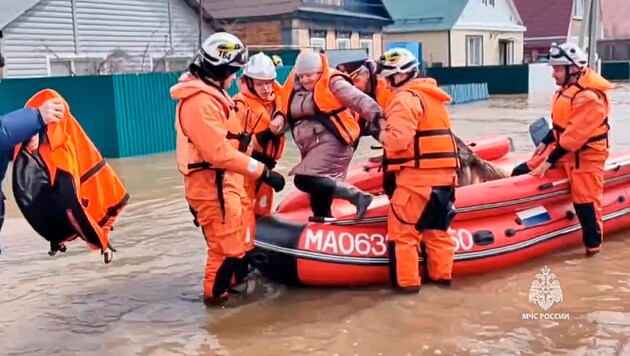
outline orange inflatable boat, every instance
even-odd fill
[[[306,196],[300,192],[292,192],[280,205],[275,214],[258,218],[256,234],[256,247],[251,256],[252,262],[262,273],[277,281],[287,284],[330,286],[351,286],[384,284],[389,283],[386,222],[389,203],[387,196],[382,193],[378,159],[372,159],[363,167],[355,168],[347,180],[365,190],[377,194],[363,220],[356,220],[355,207],[344,201],[334,200],[333,207],[334,221],[309,221],[311,214]],[[580,226],[570,199],[568,182],[559,170],[551,169],[543,179],[525,175],[456,188],[456,216],[451,226],[451,232],[455,248],[455,261],[453,273],[457,276],[482,273],[519,264],[528,260],[582,244]],[[611,155],[606,168],[604,205],[604,229],[607,234],[630,226],[630,203],[627,198],[630,184],[630,152]],[[510,139],[505,136],[489,136],[468,143],[480,157],[511,169],[517,164],[527,159],[528,155],[514,155]]]

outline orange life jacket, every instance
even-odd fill
[[[445,104],[452,99],[437,86],[434,80],[428,79],[416,79],[402,87],[401,91],[409,92],[420,101],[424,112],[423,116],[418,119],[418,125],[413,141],[405,151],[392,152],[385,149],[383,163],[387,171],[399,171],[401,167],[410,167],[418,169],[438,169],[451,168],[458,169],[460,165],[456,141],[451,131],[451,119]]]
[[[564,132],[571,119],[570,115],[572,102],[578,93],[587,90],[591,91],[598,95],[606,103],[607,109],[607,115],[597,130],[591,136],[581,150],[598,145],[603,145],[608,146],[608,132],[610,128],[608,121],[608,115],[610,114],[609,95],[604,91],[598,89],[597,76],[593,75],[582,75],[576,83],[558,90],[553,97],[552,108],[552,119],[553,131],[556,142],[559,142],[560,135]],[[586,70],[585,74],[590,72]]]
[[[273,84],[274,97],[271,111],[262,103],[260,98],[250,91],[248,87],[242,88],[240,92],[233,97],[237,110],[245,110],[245,122],[241,124],[246,135],[255,135],[269,129],[273,113],[281,109],[282,105],[282,87],[275,80]],[[264,143],[258,142],[251,155],[255,159],[270,167],[274,167],[283,154],[286,146],[286,136],[274,136],[274,138]],[[264,146],[259,145],[264,144]]]
[[[176,152],[178,168],[183,175],[187,176],[192,173],[203,170],[213,170],[215,173],[215,183],[217,190],[217,195],[224,220],[226,215],[224,192],[225,169],[220,169],[213,167],[211,163],[204,161],[200,153],[188,137],[182,128],[180,114],[185,99],[179,102],[177,108],[175,124],[176,132]],[[244,137],[243,132],[243,128],[234,110],[235,104],[226,92],[211,86],[206,86],[209,90],[204,92],[218,100],[224,111],[227,118],[225,123],[227,130],[226,138],[232,147],[242,152],[247,150],[249,143],[248,138]],[[200,226],[197,220],[197,213],[189,205],[189,209],[193,216],[193,222],[196,227]]]
[[[344,107],[329,89],[330,80],[334,77],[339,76],[343,78],[352,84],[352,80],[345,74],[329,67],[329,62],[327,58],[324,54],[320,54],[323,68],[321,76],[315,86],[313,93],[315,108],[315,114],[313,118],[300,118],[299,120],[315,119],[320,122],[329,130],[342,142],[347,145],[351,145],[360,137],[360,128],[355,113]],[[284,106],[290,125],[294,126],[296,121],[291,116],[290,104],[295,93],[293,86],[295,79],[295,73],[292,71],[286,81],[283,90],[285,94],[289,93],[286,97]]]
[[[209,162],[205,162],[182,128],[180,120],[180,114],[182,106],[185,100],[181,100],[177,106],[175,125],[176,131],[176,152],[178,168],[181,173],[186,176],[196,171],[207,169],[214,169]],[[221,104],[227,118],[226,124],[227,128],[227,133],[226,137],[234,148],[241,150],[243,153],[247,148],[248,142],[243,142],[242,126],[236,115],[234,108],[235,104],[226,92],[210,86],[210,92],[207,93],[217,99]],[[218,170],[217,171],[224,172],[224,170]]]
[[[16,202],[23,215],[36,232],[50,242],[51,248],[49,254],[53,255],[58,251],[65,252],[66,248],[64,243],[80,237],[94,250],[101,250],[105,263],[109,263],[115,250],[111,245],[107,234],[113,227],[114,222],[128,202],[129,196],[121,181],[112,168],[104,159],[70,112],[68,104],[64,100],[65,116],[60,122],[47,124],[45,132],[41,133],[39,147],[36,153],[28,152],[27,143],[18,144],[14,152],[13,179],[13,191]],[[26,103],[26,107],[37,108],[46,101],[53,98],[63,99],[56,91],[45,89],[36,94]]]

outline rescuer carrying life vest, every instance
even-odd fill
[[[17,145],[30,139],[33,144],[37,144],[38,134],[47,124],[58,121],[63,118],[63,102],[59,99],[50,99],[42,104],[39,108],[23,108],[0,116],[0,151],[5,153],[0,155],[0,231],[2,228],[5,217],[5,196],[1,188],[1,184],[5,177],[9,163],[12,159],[11,153]],[[1,54],[0,55],[0,79],[3,64]],[[0,255],[2,252],[2,246],[0,246]]]
[[[418,78],[418,61],[410,51],[402,48],[392,48],[379,58],[379,76],[385,79],[394,92],[387,106],[385,117],[388,121],[372,124],[369,129],[373,137],[383,144],[384,191],[390,198],[388,222],[390,273],[393,288],[399,292],[414,293],[420,291],[421,281],[418,260],[418,248],[421,243],[426,245],[428,275],[431,280],[443,286],[450,286],[454,255],[454,248],[452,238],[447,231],[454,216],[455,187],[457,183],[457,171],[460,166],[456,142],[451,131],[451,121],[446,105],[452,99],[436,85],[435,80],[428,78]]]
[[[269,169],[262,163],[246,154],[249,144],[242,133],[242,127],[234,110],[234,103],[226,91],[235,78],[235,73],[246,64],[248,57],[247,49],[238,37],[225,32],[214,33],[204,41],[188,70],[171,89],[172,98],[179,101],[176,111],[175,125],[177,134],[176,147],[177,165],[184,178],[185,196],[197,225],[201,227],[208,247],[204,281],[204,301],[208,304],[223,303],[240,292],[232,287],[237,283],[236,274],[245,254],[245,243],[247,223],[243,221],[243,201],[248,201],[244,186],[244,177],[251,179],[260,179],[277,191],[283,190],[285,182],[281,175]]]
[[[609,91],[615,87],[599,74],[587,67],[588,55],[575,44],[565,43],[558,45],[553,43],[549,51],[549,63],[553,68],[553,76],[559,88],[552,98],[552,128],[549,133],[538,146],[531,160],[516,167],[512,175],[527,174],[543,177],[548,169],[555,165],[566,173],[569,181],[573,205],[582,228],[583,242],[586,249],[586,256],[592,256],[599,253],[603,237],[602,203],[604,184],[604,167],[609,154],[609,115],[611,111]]]

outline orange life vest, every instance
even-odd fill
[[[225,169],[220,169],[213,167],[211,163],[204,161],[200,153],[188,137],[182,128],[180,114],[182,106],[185,100],[181,100],[178,104],[177,108],[175,124],[176,132],[176,152],[178,168],[183,175],[187,176],[194,172],[205,170],[213,170],[215,173],[215,183],[217,190],[217,195],[224,220],[226,214],[224,194],[224,189]],[[232,147],[242,152],[247,150],[249,142],[244,136],[242,126],[234,110],[235,104],[226,92],[208,85],[209,90],[204,92],[218,100],[225,113],[226,120],[225,125],[227,129],[226,138]],[[195,226],[199,227],[196,212],[189,205],[189,209],[193,217],[193,222]]]
[[[571,119],[570,115],[572,103],[578,93],[588,90],[593,92],[603,99],[607,107],[606,117],[596,131],[591,135],[586,144],[579,150],[583,150],[597,144],[608,146],[608,132],[610,128],[608,121],[608,115],[610,114],[609,95],[605,92],[595,88],[595,83],[591,83],[593,76],[587,75],[583,75],[575,84],[559,89],[553,97],[552,108],[552,119],[553,131],[556,142],[559,142],[560,135],[564,132]]]
[[[40,135],[39,147],[36,153],[28,152],[27,143],[18,144],[14,152],[13,179],[13,191],[16,202],[23,215],[36,232],[50,242],[51,248],[49,254],[53,255],[58,251],[65,252],[66,248],[64,243],[80,237],[94,250],[101,250],[105,263],[109,263],[115,250],[111,245],[107,234],[113,227],[114,222],[128,202],[129,196],[121,181],[112,168],[104,159],[71,113],[68,105],[64,100],[65,116],[60,122],[47,124],[45,132]],[[53,98],[63,99],[56,91],[45,89],[36,94],[26,103],[26,107],[37,108],[46,101]]]
[[[399,171],[401,167],[410,167],[418,169],[438,169],[451,168],[458,169],[460,164],[456,142],[451,131],[451,119],[444,102],[450,102],[450,97],[438,87],[433,79],[416,79],[404,86],[401,90],[410,93],[421,102],[424,112],[423,116],[418,119],[418,125],[413,141],[405,151],[392,152],[385,149],[383,163],[387,171]]]
[[[329,89],[330,80],[334,77],[339,76],[343,78],[352,84],[352,80],[345,74],[329,67],[329,62],[327,58],[324,54],[320,54],[323,68],[321,76],[315,86],[313,93],[315,108],[315,114],[313,118],[301,118],[298,120],[314,119],[319,121],[329,130],[342,142],[347,145],[351,145],[360,137],[360,128],[355,113],[344,107]],[[293,86],[295,79],[294,71],[292,71],[286,81],[283,90],[285,94],[289,93],[284,100],[286,104],[282,106],[287,109],[286,111],[289,122],[293,127],[296,121],[291,117],[290,108],[290,104],[295,93]]]
[[[210,163],[204,161],[199,152],[182,129],[180,115],[181,109],[185,100],[182,100],[178,103],[175,123],[176,133],[176,152],[178,168],[181,173],[186,176],[196,171],[207,169],[214,169]],[[238,119],[234,110],[234,103],[226,92],[210,86],[210,91],[205,93],[211,95],[219,101],[226,115],[227,119],[225,123],[227,130],[226,138],[234,148],[241,150],[243,153],[247,148],[248,142],[242,142],[243,137],[242,132],[242,126]],[[216,170],[223,172],[225,170]]]
[[[255,135],[266,130],[268,130],[272,119],[271,115],[282,107],[281,99],[282,89],[278,82],[274,81],[273,84],[274,97],[271,113],[256,95],[250,92],[248,88],[235,95],[232,99],[235,101],[237,110],[246,110],[245,117],[245,122],[241,124],[246,135]],[[285,135],[279,136],[274,136],[274,138],[264,143],[258,142],[251,155],[255,159],[270,167],[275,166],[277,161],[281,158],[284,152],[286,144],[286,139]],[[265,146],[258,146],[263,143]]]

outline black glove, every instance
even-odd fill
[[[383,187],[384,193],[389,197],[387,198],[391,199],[397,187],[396,180],[396,176],[394,172],[385,172],[383,175]]]
[[[285,181],[284,177],[280,174],[274,171],[270,170],[265,166],[261,179],[262,181],[274,189],[275,192],[279,192],[283,189],[285,185]]]
[[[384,117],[380,114],[377,114],[369,124],[367,130],[368,134],[372,136],[374,138],[379,142],[380,142],[380,134],[382,130],[385,130],[387,123]]]
[[[266,129],[266,130],[260,132],[256,134],[256,139],[259,145],[263,146],[263,147],[267,145],[275,136],[271,130],[270,129]]]

